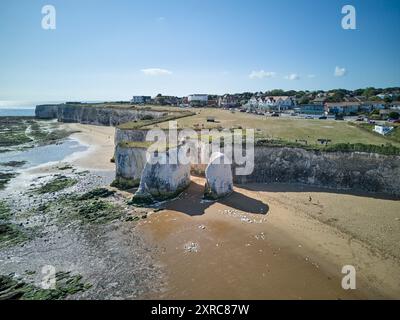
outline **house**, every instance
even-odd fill
[[[343,98],[345,102],[361,102],[361,100],[357,97],[350,96],[346,96]]]
[[[354,98],[358,100],[359,102],[363,102],[367,100],[365,96],[355,96]]]
[[[313,100],[310,102],[317,105],[323,105],[325,103],[326,99],[326,97],[324,96],[319,96],[317,97]]]
[[[154,103],[158,105],[176,105],[180,102],[179,101],[178,97],[174,96],[170,96],[158,95],[154,98]]]
[[[321,115],[325,114],[325,106],[322,104],[316,105],[318,104],[306,104],[304,105],[299,105],[297,109],[299,109],[299,112],[303,114],[316,115]]]
[[[149,103],[151,101],[151,97],[149,96],[133,96],[131,100],[131,103],[138,104],[142,104]]]
[[[389,118],[389,114],[393,111],[389,109],[382,109],[384,110],[379,110],[379,114],[381,118],[381,119],[385,119]]]
[[[393,98],[393,94],[388,94],[382,93],[375,96],[383,100],[386,98]]]
[[[217,107],[218,105],[218,99],[208,99],[207,106],[210,107]]]
[[[400,109],[400,101],[394,101],[389,104],[390,109],[394,110],[395,111],[399,111]]]
[[[367,102],[362,102],[360,106],[360,111],[366,112],[370,112],[374,110],[381,110],[385,109],[385,103],[380,101],[365,101]]]
[[[261,105],[264,108],[266,108],[274,110],[280,110],[278,111],[292,109],[296,106],[296,102],[294,98],[287,96],[270,96],[264,98]]]
[[[254,109],[259,108],[259,101],[257,97],[256,96],[252,96],[248,102],[245,106],[247,109]]]
[[[359,110],[361,104],[358,102],[340,102],[336,103],[327,103],[325,104],[330,114],[340,114],[347,115],[356,114]]]
[[[202,106],[206,106],[208,103],[208,95],[206,94],[193,94],[186,97],[188,98],[188,102],[191,106],[195,106],[197,107]]]
[[[253,95],[250,99],[245,106],[248,109],[258,109],[264,111],[266,110],[277,111],[292,109],[296,107],[296,102],[293,97],[285,96],[267,96],[263,97],[259,95]]]
[[[217,102],[218,107],[223,108],[231,108],[238,107],[239,105],[239,101],[236,96],[227,94],[219,97],[218,98],[218,104]]]
[[[376,125],[373,131],[378,133],[382,135],[385,135],[391,132],[394,128],[395,127],[391,127],[387,126]]]

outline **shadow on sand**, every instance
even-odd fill
[[[194,181],[192,181],[188,189],[182,194],[180,198],[173,200],[166,205],[166,209],[181,212],[190,216],[196,216],[204,214],[206,209],[215,203],[220,203],[237,210],[255,214],[267,214],[269,210],[269,206],[263,202],[234,191],[233,193],[226,197],[216,201],[203,200],[204,187],[205,186]]]

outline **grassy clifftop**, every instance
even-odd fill
[[[157,124],[166,122],[179,119],[186,117],[190,117],[195,115],[195,113],[190,111],[183,111],[167,110],[168,114],[162,117],[155,119],[145,119],[138,121],[133,121],[122,124],[118,126],[119,129],[124,130],[146,129],[150,129],[156,126]],[[153,109],[149,109],[149,110],[154,111],[161,112],[161,111]]]

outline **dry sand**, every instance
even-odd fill
[[[400,222],[394,217],[399,217],[400,202],[331,192],[284,185],[247,185],[246,189],[236,187],[234,195],[215,203],[201,203],[204,182],[203,178],[194,178],[191,187],[181,198],[171,202],[166,210],[150,216],[149,220],[141,222],[140,229],[148,233],[149,239],[162,248],[161,259],[169,272],[169,286],[161,296],[148,298],[188,299],[348,299],[371,298],[400,298],[400,276],[399,259],[391,255],[399,253],[400,237]],[[353,265],[357,272],[357,291],[344,291],[341,286],[343,265]],[[197,247],[188,252],[184,247],[193,242]]]
[[[114,154],[114,142],[115,128],[111,127],[90,125],[85,125],[77,123],[62,124],[65,129],[79,132],[71,135],[71,138],[88,147],[88,150],[84,152],[80,152],[65,159],[65,161],[69,162],[75,166],[83,169],[104,170],[115,170],[115,164],[110,161]]]

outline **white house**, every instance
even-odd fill
[[[376,96],[383,100],[384,99],[385,99],[386,97],[391,98],[394,96],[391,94],[386,94],[382,93],[377,95]]]
[[[295,100],[291,97],[287,96],[268,96],[270,97],[265,97],[263,100],[262,107],[264,108],[282,110],[286,110],[294,108],[296,104]]]
[[[253,96],[249,101],[247,104],[247,107],[264,110],[283,110],[292,109],[296,106],[296,102],[295,101],[292,97],[284,96],[266,96],[268,97]]]
[[[255,96],[253,96],[248,102],[246,105],[246,107],[252,109],[259,108],[259,99]]]
[[[377,125],[376,125],[374,129],[374,132],[376,132],[382,135],[385,135],[391,132],[394,128],[394,127],[385,126]]]

